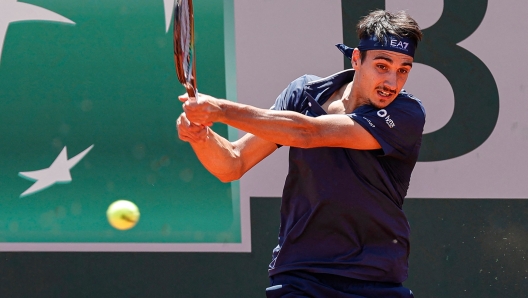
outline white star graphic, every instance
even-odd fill
[[[169,31],[173,13],[174,8],[177,0],[164,0],[164,7],[165,17],[166,29],[166,33]]]
[[[0,0],[0,60],[2,55],[3,46],[8,27],[10,23],[22,21],[51,21],[75,24],[74,22],[56,13],[34,5],[25,3],[17,2],[17,0]]]
[[[70,170],[72,168],[92,149],[94,145],[92,145],[74,157],[68,160],[67,157],[67,149],[65,146],[49,168],[35,171],[24,172],[20,172],[19,176],[32,181],[36,181],[33,185],[19,196],[22,197],[32,194],[45,189],[56,183],[68,183],[72,181]]]

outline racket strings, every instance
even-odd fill
[[[189,93],[190,89],[194,92],[196,83],[194,74],[195,70],[194,43],[194,25],[192,4],[191,0],[179,0],[175,6],[174,17],[174,50],[176,69],[179,82],[186,88]]]

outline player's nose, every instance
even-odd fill
[[[383,83],[383,86],[385,90],[392,90],[390,91],[396,90],[397,84],[397,75],[395,74],[390,73],[385,76],[385,79]]]

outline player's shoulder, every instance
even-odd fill
[[[311,89],[310,86],[312,82],[315,82],[321,79],[321,78],[315,75],[308,74],[304,74],[291,82],[286,89],[286,94],[288,94],[290,98],[298,98],[295,101],[301,100],[303,94],[307,89]]]
[[[395,107],[403,108],[406,110],[413,110],[418,112],[419,110],[422,114],[425,119],[426,113],[426,112],[421,100],[415,96],[404,89],[402,89],[398,95],[395,101],[393,102]]]
[[[289,84],[282,92],[277,98],[271,109],[280,110],[301,111],[303,108],[305,100],[303,95],[306,89],[306,85],[313,81],[320,78],[314,75],[305,74],[293,80]]]
[[[298,99],[296,100],[300,100],[304,92],[308,87],[309,90],[309,87],[310,83],[316,81],[320,79],[318,76],[309,74],[305,74],[301,76],[292,81],[285,90],[287,95],[290,95],[287,97],[293,97]]]
[[[325,90],[334,85],[338,88],[344,84],[352,81],[355,73],[354,69],[346,69],[325,77],[317,76],[319,75],[308,74],[302,75],[292,82],[293,85],[301,86],[305,86],[309,90]]]
[[[290,83],[290,86],[294,87],[303,88],[308,84],[321,80],[321,77],[311,74],[305,74],[297,78]]]

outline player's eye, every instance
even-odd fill
[[[399,72],[403,74],[407,74],[409,71],[406,69],[399,69]]]
[[[386,66],[382,64],[378,64],[377,67],[383,70],[387,70],[388,69],[387,66]]]

